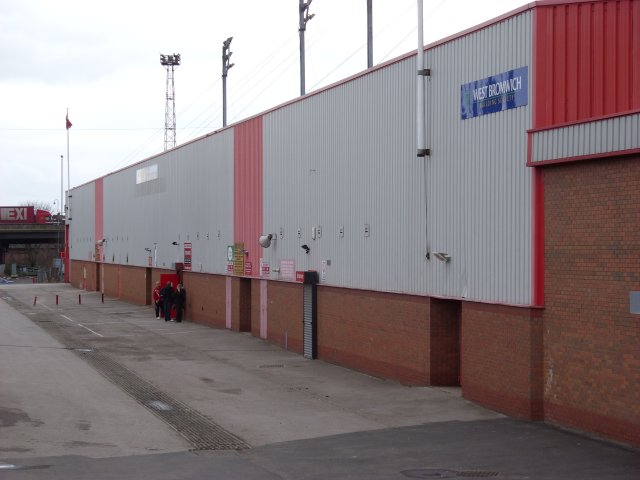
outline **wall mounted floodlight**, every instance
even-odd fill
[[[277,239],[277,235],[275,234],[269,234],[265,235],[261,235],[258,240],[259,243],[262,248],[269,248],[273,242]]]
[[[432,255],[439,260],[446,263],[450,261],[451,260],[451,256],[447,253],[443,252],[432,252]]]
[[[102,238],[102,239],[97,242],[97,243],[99,246],[103,246],[107,241],[107,239],[106,238]]]
[[[181,245],[180,244],[179,242],[174,241],[173,240],[172,245],[177,246]]]
[[[306,254],[309,254],[310,250],[310,247],[308,245],[304,244],[300,247],[303,249],[304,249]]]
[[[145,248],[145,252],[146,251],[149,253],[151,253],[151,248]]]

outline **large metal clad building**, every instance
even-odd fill
[[[186,320],[249,333],[293,351],[406,384],[461,386],[464,397],[513,416],[570,425],[640,446],[640,272],[640,54],[640,0],[545,0],[528,4],[494,20],[425,48],[425,135],[429,156],[417,157],[416,51],[72,190],[68,241],[71,283],[147,305],[153,281],[177,274],[188,290]]]

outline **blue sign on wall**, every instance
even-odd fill
[[[461,120],[527,105],[528,101],[528,66],[515,69],[466,84],[461,86]]]

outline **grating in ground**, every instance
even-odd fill
[[[95,349],[74,337],[67,328],[62,328],[57,323],[34,319],[39,326],[88,363],[101,374],[128,394],[138,402],[172,427],[190,443],[194,450],[238,450],[250,448],[248,444],[238,437],[227,431],[199,412],[167,394],[105,354]]]

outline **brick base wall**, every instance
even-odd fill
[[[629,312],[629,291],[640,290],[640,157],[632,157],[552,166],[544,168],[545,196],[545,285],[544,338],[545,346],[544,375],[545,420],[585,429],[640,446],[640,317]]]
[[[101,264],[100,268],[104,270],[103,279],[104,277],[104,292],[107,296],[124,300],[137,305],[146,305],[148,297],[147,290],[147,268],[121,265],[105,264]]]
[[[297,353],[302,354],[303,350],[303,327],[302,323],[303,307],[303,286],[299,284],[269,281],[267,289],[268,300],[267,315],[267,339],[281,346]],[[257,322],[259,323],[259,316]]]
[[[462,392],[464,397],[480,404],[518,418],[533,419],[542,419],[542,316],[540,310],[462,302]]]
[[[77,288],[89,291],[97,291],[97,286],[98,270],[99,266],[97,263],[88,261],[71,260],[70,264],[72,285]]]
[[[183,272],[183,284],[187,293],[187,305],[185,309],[185,319],[218,328],[226,328],[226,276],[195,273],[189,272]]]
[[[429,381],[429,339],[428,335],[429,303],[427,298],[405,296],[357,290],[350,290],[318,286],[318,358],[380,377],[392,379],[411,385],[427,385]]]

